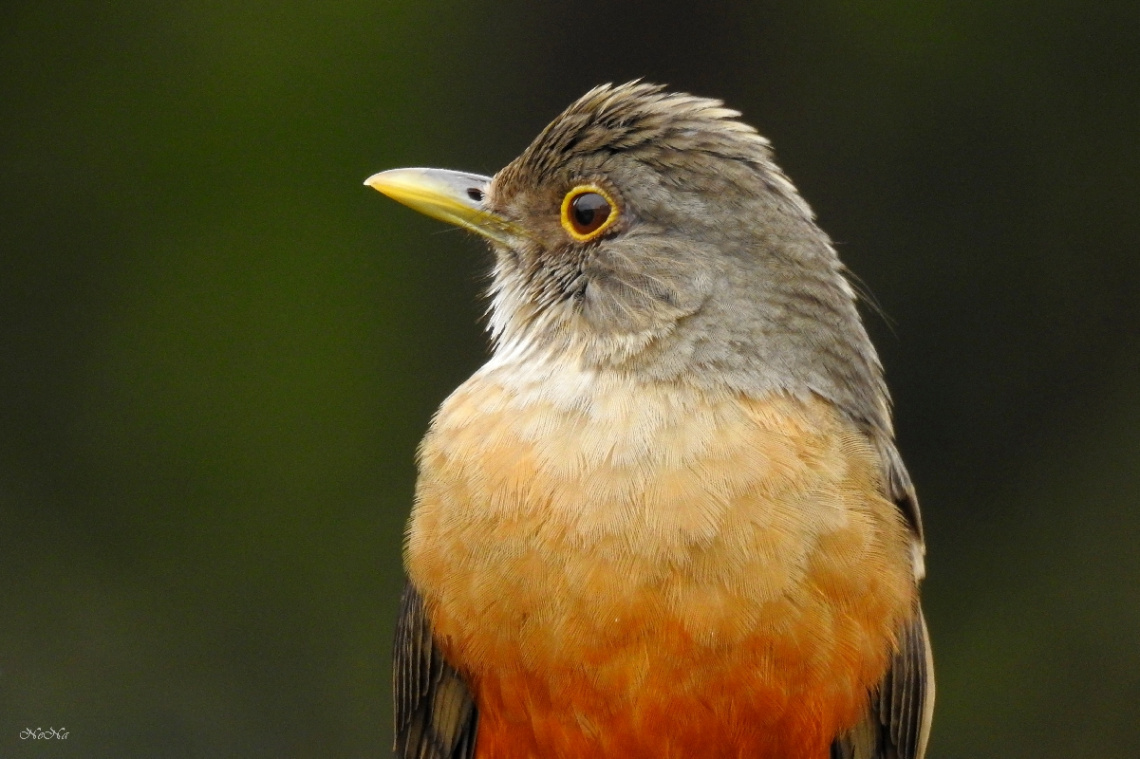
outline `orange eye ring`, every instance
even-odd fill
[[[597,238],[616,223],[619,216],[618,206],[608,192],[594,184],[583,184],[575,187],[566,194],[561,205],[561,224],[568,234],[577,241],[584,242]]]

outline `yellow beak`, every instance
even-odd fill
[[[484,207],[487,187],[491,181],[490,177],[446,170],[421,168],[406,168],[380,172],[366,179],[365,184],[395,200],[433,218],[462,227],[497,242],[508,244],[520,234],[515,225]]]

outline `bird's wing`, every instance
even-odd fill
[[[908,472],[892,439],[879,436],[876,441],[884,462],[885,476],[885,488],[887,496],[894,501],[907,520],[916,537],[916,545],[920,550],[919,558],[924,537],[920,510],[916,493]],[[916,566],[916,577],[921,580],[925,569],[920,564]]]
[[[872,696],[869,711],[861,722],[833,742],[830,759],[923,759],[929,734],[934,701],[934,676],[930,649],[924,617],[919,608],[913,619],[901,633],[889,670]]]
[[[433,640],[429,623],[419,594],[409,581],[403,595],[394,646],[395,753],[398,759],[471,759],[474,755],[477,720],[477,713],[473,697],[459,673],[446,662]]]

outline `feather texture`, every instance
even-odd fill
[[[914,618],[902,631],[890,668],[872,697],[869,711],[861,722],[834,742],[831,751],[831,759],[921,759],[925,753],[930,730],[934,701],[934,678],[931,653],[925,621],[919,608]]]
[[[398,759],[470,759],[474,756],[477,716],[474,700],[459,673],[445,661],[435,644],[420,596],[409,581],[403,594],[394,647],[395,752]]]

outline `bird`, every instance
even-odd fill
[[[771,144],[722,102],[639,81],[594,87],[555,118],[520,155],[492,177],[422,167],[381,171],[364,183],[417,211],[468,230],[488,242],[493,259],[488,296],[489,360],[440,405],[418,450],[418,480],[404,546],[406,578],[394,646],[395,752],[402,759],[576,759],[580,758],[921,759],[926,750],[934,701],[934,670],[920,596],[925,550],[918,500],[897,447],[883,368],[863,324],[848,273],[808,205],[775,162]]]

